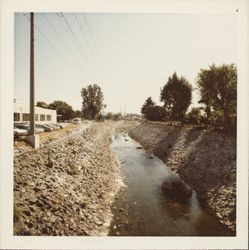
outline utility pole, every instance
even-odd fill
[[[34,69],[34,14],[32,11],[30,14],[30,136],[34,136],[35,134],[35,106],[34,100],[35,98],[35,88]]]
[[[27,141],[31,144],[33,148],[39,148],[40,144],[40,140],[39,135],[36,135],[35,132],[35,84],[34,65],[34,14],[32,11],[30,14],[30,104],[29,102],[30,108],[30,112],[29,116],[30,124],[30,130],[29,134],[26,138]]]

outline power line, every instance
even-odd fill
[[[94,61],[96,60],[98,67],[98,68],[100,67],[99,62],[99,61],[96,54],[91,45],[86,34],[83,29],[81,24],[75,13],[73,13],[74,18],[79,27],[80,30],[84,40],[85,40],[89,49],[89,52],[90,50],[93,57],[94,57]],[[99,74],[99,70],[97,70],[98,72]]]
[[[56,13],[58,19],[64,29],[67,34],[68,32],[71,33],[70,28],[64,23],[66,23],[65,20],[63,22],[62,17],[59,13]],[[83,66],[81,61],[78,60],[77,57],[75,57],[77,62],[79,62],[80,65],[81,63],[81,68],[85,68],[83,69],[87,72],[89,80],[91,80],[92,76],[92,75],[89,70],[86,69],[86,66]],[[77,42],[76,44],[74,39],[73,41],[77,48]],[[73,52],[72,54],[75,56],[75,55]]]
[[[92,32],[90,25],[89,25],[87,20],[85,16],[83,15],[85,14],[80,15],[82,16],[83,20],[85,23],[89,32],[90,36],[91,39],[95,48],[95,49],[99,55],[99,53],[98,48]]]
[[[88,57],[86,53],[82,47],[75,34],[65,15],[62,14],[64,13],[60,13],[60,18],[61,16],[64,20],[66,24],[68,29],[71,33],[74,39],[74,40],[79,47],[82,51],[84,56],[88,62],[89,66],[90,64],[90,62]],[[90,71],[89,73],[91,74]]]
[[[53,44],[41,30],[38,26],[34,24],[35,29],[37,30],[39,34],[43,37],[51,48],[67,63],[65,64],[68,64],[70,69],[75,73],[74,70],[75,72],[75,70],[70,63],[63,54],[60,53]],[[28,19],[29,23],[31,21],[28,15],[26,14],[22,14]]]
[[[63,18],[68,28],[68,29],[71,33],[74,39],[74,40],[79,47],[81,47],[81,46],[77,38],[72,29],[65,16],[61,13],[60,12],[60,17]]]
[[[77,58],[72,51],[68,45],[62,37],[57,31],[49,20],[46,14],[44,13],[42,14],[47,21],[52,30],[54,31],[58,38],[62,41],[64,45],[72,56],[73,56],[74,59],[76,64],[78,65],[81,70],[82,68],[82,66],[80,66],[80,63]]]
[[[89,36],[91,40],[95,50],[98,58],[99,58],[100,65],[102,70],[103,70],[104,66],[102,62],[102,59],[101,59],[97,44],[95,40],[94,36],[92,32],[92,30],[84,14],[82,13],[81,15],[82,19],[86,26],[89,34]]]
[[[79,21],[75,13],[73,15],[80,29],[81,33],[83,37],[86,41],[88,46],[90,49],[92,53],[93,55],[94,53],[94,52],[91,45],[90,44],[90,43],[82,27],[82,26]]]
[[[39,32],[41,36],[45,39],[52,49],[61,57],[62,57],[63,60],[67,61],[65,57],[60,53],[52,43],[40,29],[37,25],[34,24],[35,29]],[[31,21],[29,17],[25,14],[24,15],[29,21],[29,22]]]

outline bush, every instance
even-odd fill
[[[113,119],[113,113],[112,112],[108,112],[104,117],[105,119],[109,120]]]
[[[163,121],[166,117],[166,112],[164,108],[162,106],[156,105],[157,106],[150,107],[149,111],[147,115],[147,119],[149,120],[156,121]]]
[[[121,113],[117,113],[113,115],[113,120],[118,121],[116,120],[121,120],[122,118],[122,117]]]
[[[95,120],[99,122],[100,122],[104,121],[104,116],[102,114],[98,114],[95,116]]]
[[[190,123],[197,124],[198,124],[204,121],[205,120],[204,116],[201,115],[201,111],[200,108],[193,107],[190,112],[186,115],[185,121]]]
[[[212,111],[211,113],[210,124],[213,126],[218,127],[223,125],[224,117],[222,111]]]

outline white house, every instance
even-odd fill
[[[57,121],[57,112],[56,110],[48,109],[37,107],[35,107],[35,123],[40,124],[52,123],[56,123]],[[14,123],[30,122],[29,121],[30,117],[30,113],[29,105],[28,105],[24,103],[17,103],[14,99]]]

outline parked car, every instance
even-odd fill
[[[72,120],[74,124],[78,124],[81,123],[81,119],[79,118],[75,118]]]
[[[45,129],[41,127],[39,127],[36,123],[35,126],[35,132],[37,133],[41,133],[45,131]]]
[[[17,128],[27,130],[28,133],[30,130],[30,125],[26,123],[21,123],[16,125]],[[37,125],[35,125],[35,133],[39,133],[44,132],[44,129],[37,127]]]
[[[58,123],[54,124],[56,123],[53,123],[51,124],[57,126],[61,129],[65,127],[65,125]]]
[[[20,124],[15,124],[15,128],[16,127],[20,129],[29,130],[29,125],[25,123],[18,123]]]
[[[28,130],[24,129],[18,128],[14,126],[14,137],[16,137],[20,135],[27,135],[28,134]]]
[[[54,129],[53,128],[48,126],[44,124],[37,124],[37,127],[42,128],[43,128],[45,132],[52,132]]]
[[[45,124],[48,126],[54,129],[55,130],[57,130],[61,128],[52,124],[50,122],[49,124]]]
[[[69,124],[58,122],[60,123],[56,123],[63,128],[64,128]]]
[[[50,123],[52,124],[52,126],[58,127],[60,130],[62,128],[59,124],[55,123],[57,124],[53,123]]]

